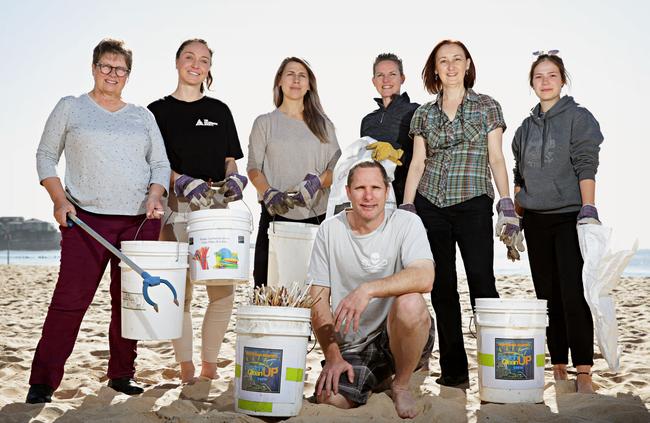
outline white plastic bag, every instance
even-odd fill
[[[612,254],[609,250],[612,229],[600,225],[592,224],[584,224],[577,227],[581,253],[584,261],[582,274],[584,295],[592,314],[598,344],[602,354],[613,372],[617,372],[619,367],[618,330],[616,316],[615,304],[611,295],[612,290],[618,285],[620,276],[638,248],[638,240],[630,250],[619,251]]]
[[[349,171],[354,165],[362,161],[368,161],[372,160],[372,150],[367,150],[366,147],[377,140],[370,137],[363,137],[352,143],[342,150],[341,155],[335,167],[333,174],[333,180],[329,196],[326,217],[327,218],[334,216],[337,206],[341,206],[349,202],[345,188]],[[385,168],[391,183],[394,179],[394,173],[397,165],[393,162],[389,160],[384,160],[380,162]],[[397,207],[396,202],[395,195],[391,184],[389,188],[389,194],[385,208],[388,209]]]

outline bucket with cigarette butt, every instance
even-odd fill
[[[250,213],[246,210],[226,209],[208,209],[190,212],[187,228],[190,260],[190,276],[193,283],[198,284],[213,284],[217,281],[230,284],[234,282],[248,282],[249,278],[250,236],[252,226]]]

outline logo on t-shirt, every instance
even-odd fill
[[[377,273],[383,271],[386,267],[388,263],[388,259],[381,259],[379,253],[375,252],[370,254],[370,258],[361,257],[361,263],[362,267],[366,272],[371,273]]]
[[[218,124],[217,122],[213,122],[207,119],[198,119],[195,126],[218,126]]]

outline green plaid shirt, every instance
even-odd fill
[[[417,109],[411,121],[410,132],[411,137],[419,135],[425,139],[426,145],[425,169],[418,187],[418,192],[437,207],[448,207],[484,194],[494,198],[494,193],[488,161],[487,134],[500,126],[505,132],[506,126],[499,103],[487,95],[478,94],[469,88],[452,122],[442,110],[442,93],[434,101],[424,104]]]

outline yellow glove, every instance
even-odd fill
[[[372,159],[378,161],[382,161],[388,159],[400,166],[403,163],[399,160],[404,153],[402,149],[394,149],[392,145],[387,142],[378,141],[368,145],[366,148],[368,150],[373,150]]]

